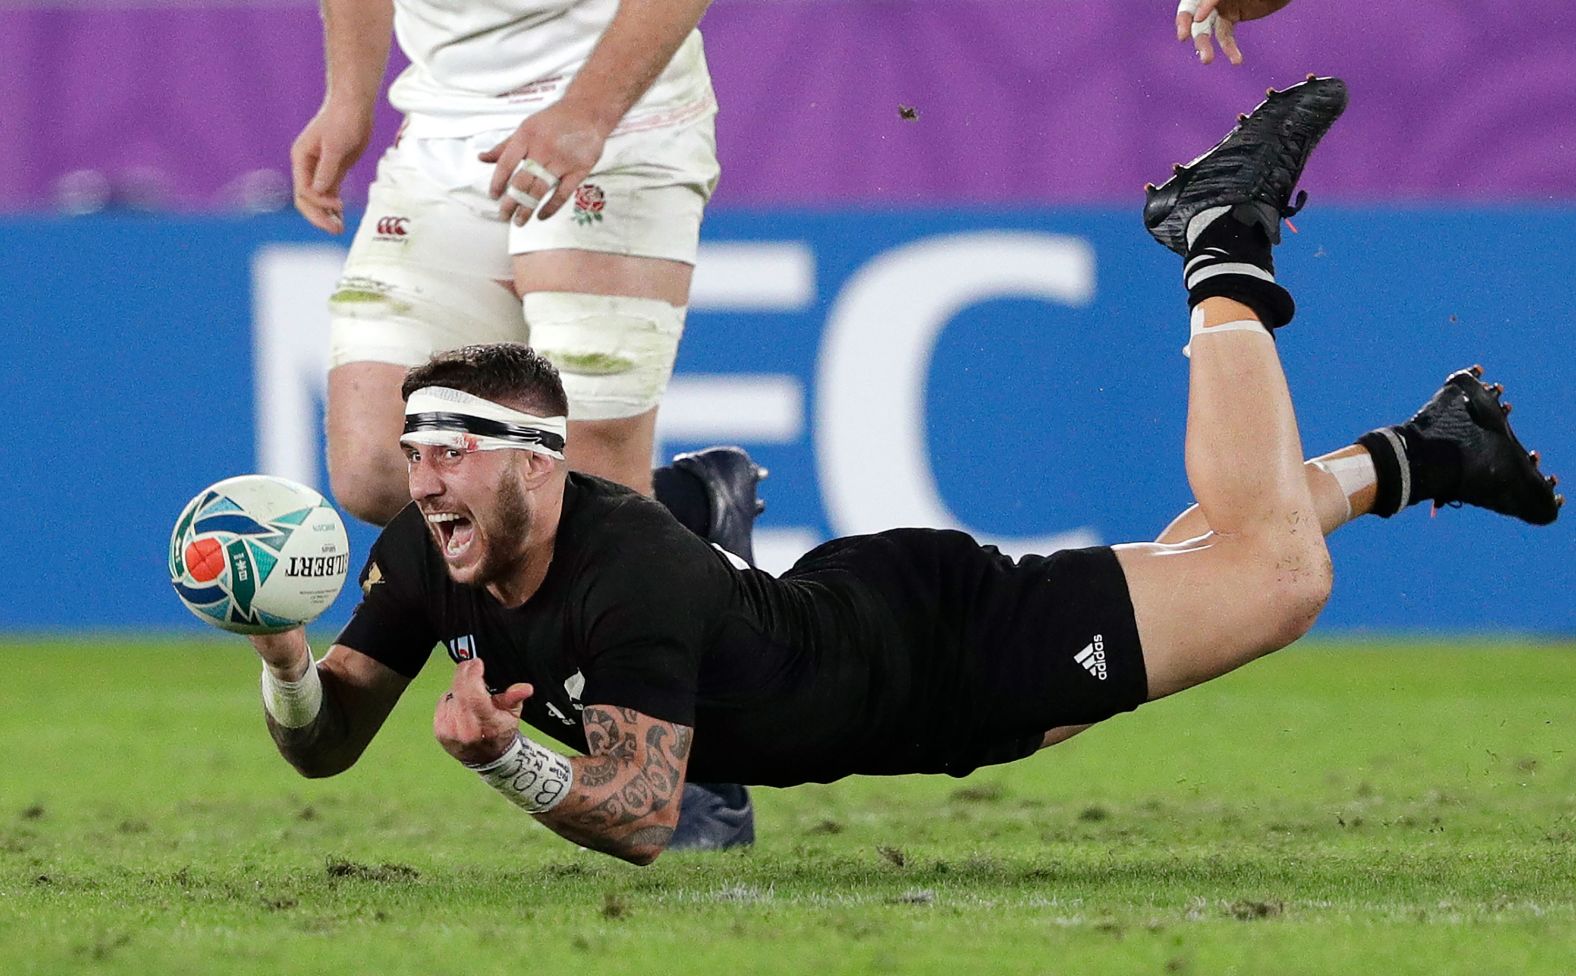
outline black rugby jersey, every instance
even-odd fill
[[[983,763],[1020,757],[1033,745],[995,732],[981,742],[971,726],[984,705],[970,690],[960,626],[937,626],[967,609],[917,605],[941,601],[944,565],[917,565],[904,537],[961,537],[959,533],[907,530],[836,540],[810,552],[780,579],[760,571],[735,568],[722,553],[685,529],[660,504],[608,481],[571,472],[551,563],[540,589],[521,607],[505,608],[484,590],[453,583],[417,507],[410,505],[381,533],[361,574],[364,599],[337,641],[413,678],[439,643],[455,661],[478,656],[494,692],[522,680],[535,686],[523,709],[523,721],[577,751],[587,748],[579,711],[589,703],[621,706],[696,729],[688,776],[693,780],[773,785],[831,781],[853,773],[965,772]]]

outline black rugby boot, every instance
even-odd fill
[[[1143,222],[1157,241],[1183,257],[1188,255],[1187,227],[1192,218],[1205,209],[1221,206],[1247,205],[1272,242],[1279,243],[1279,219],[1297,213],[1307,197],[1301,194],[1295,207],[1290,204],[1291,194],[1315,145],[1345,109],[1348,99],[1346,84],[1338,78],[1309,76],[1307,80],[1280,91],[1271,89],[1267,98],[1248,114],[1239,117],[1239,123],[1221,142],[1188,164],[1175,167],[1174,175],[1159,187],[1148,186]]]
[[[668,851],[715,851],[753,845],[755,838],[753,806],[746,787],[736,784],[714,784],[686,783],[682,796],[679,820],[667,846]]]
[[[1477,365],[1451,374],[1441,389],[1405,424],[1372,431],[1357,440],[1374,458],[1378,479],[1374,513],[1387,517],[1416,502],[1430,499],[1436,506],[1469,504],[1539,525],[1554,523],[1564,500],[1555,490],[1559,479],[1540,473],[1538,453],[1527,451],[1511,429],[1508,419],[1512,405],[1501,401],[1503,386],[1481,382],[1482,368]]]
[[[754,566],[752,537],[754,520],[766,507],[757,496],[757,486],[769,473],[754,462],[741,447],[724,446],[674,456],[671,466],[693,476],[705,486],[709,504],[709,524],[703,538],[742,558],[749,565]]]
[[[1156,240],[1185,259],[1184,277],[1191,307],[1215,295],[1235,299],[1251,307],[1265,327],[1275,329],[1290,321],[1296,309],[1290,294],[1275,282],[1271,248],[1280,242],[1280,220],[1299,211],[1308,197],[1303,191],[1292,204],[1292,194],[1314,147],[1347,106],[1347,92],[1344,81],[1312,76],[1283,91],[1273,91],[1219,143],[1188,164],[1178,164],[1165,184],[1146,186],[1145,226]]]

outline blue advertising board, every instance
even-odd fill
[[[1061,209],[1028,211],[716,212],[709,219],[679,366],[661,417],[662,452],[740,442],[770,469],[759,547],[767,567],[779,570],[820,539],[901,524],[959,525],[1011,552],[1151,538],[1190,501],[1181,460],[1186,398],[1186,317],[1176,258],[1152,244],[1129,211]],[[167,531],[183,503],[207,483],[260,469],[325,486],[320,430],[327,319],[323,304],[344,251],[294,217],[118,217],[0,219],[6,246],[0,286],[5,311],[4,388],[11,408],[10,469],[0,491],[11,525],[0,566],[0,629],[202,629],[176,602],[163,575]],[[1478,361],[1508,387],[1520,433],[1553,470],[1576,476],[1576,293],[1570,210],[1321,210],[1309,212],[1279,254],[1280,276],[1300,299],[1298,320],[1278,336],[1309,454],[1335,449],[1372,427],[1405,420],[1451,370]],[[1327,630],[1576,633],[1576,514],[1540,530],[1477,511],[1413,509],[1393,520],[1362,519],[1332,539],[1338,582],[1321,626]],[[351,586],[324,623],[343,621],[355,597]],[[358,555],[372,538],[364,527],[352,533]]]

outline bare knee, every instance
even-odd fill
[[[570,421],[567,456],[573,470],[609,479],[647,494],[651,493],[651,464],[654,441],[655,409],[634,417],[592,421]]]
[[[356,518],[379,526],[387,523],[410,501],[404,456],[398,442],[404,421],[404,404],[399,389],[405,373],[404,366],[378,362],[353,362],[337,366],[329,372],[326,423],[328,464],[331,485],[336,501]]]
[[[1333,566],[1322,536],[1305,532],[1267,548],[1261,559],[1260,572],[1262,583],[1261,597],[1264,601],[1268,628],[1266,643],[1274,650],[1289,645],[1302,637],[1310,630],[1329,599],[1333,582]]]
[[[410,500],[405,467],[402,456],[379,446],[331,444],[329,448],[329,472],[332,491],[337,503],[357,519],[376,525],[386,525]]]

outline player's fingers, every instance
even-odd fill
[[[324,151],[317,161],[310,188],[317,204],[322,209],[327,225],[324,229],[337,234],[343,229],[342,206],[338,191],[343,175],[344,156]]]
[[[489,187],[489,194],[494,199],[500,199],[508,185],[514,169],[513,162],[507,162],[504,157],[500,157],[495,164]]]
[[[484,682],[485,664],[478,658],[473,658],[460,662],[456,668],[450,691],[458,703],[464,705],[472,705],[479,700],[486,700],[490,698]]]
[[[318,155],[316,151],[299,144],[292,146],[290,154],[291,171],[293,188],[298,193],[305,188],[309,187],[317,165]]]
[[[492,696],[494,705],[501,710],[511,712],[518,716],[525,700],[532,696],[534,690],[532,685],[525,683],[517,683],[510,686],[500,693]]]
[[[309,223],[318,228],[333,233],[335,229],[329,218],[328,211],[310,190],[309,186],[298,185],[294,193],[293,200],[296,209]]]
[[[588,172],[566,174],[558,184],[538,212],[539,219],[545,220],[549,218],[563,206],[574,193]]]
[[[298,200],[296,209],[315,227],[331,234],[339,234],[343,229],[343,218],[333,211],[308,205],[304,205]]]
[[[1219,19],[1218,15],[1212,11],[1201,20],[1197,18],[1199,14],[1195,13],[1195,20],[1190,29],[1197,55],[1202,63],[1207,65],[1214,61],[1214,49],[1212,39],[1212,35]]]
[[[346,167],[347,154],[335,149],[325,146],[319,152],[311,184],[313,190],[320,194],[331,194],[336,192]]]
[[[499,143],[490,149],[478,155],[478,159],[483,162],[491,163],[496,162],[509,142],[506,140]]]
[[[344,228],[339,214],[339,204],[337,196],[331,193],[322,193],[314,188],[317,172],[322,163],[320,149],[314,145],[310,147],[293,147],[291,155],[293,195],[296,208],[313,226],[330,233],[338,233]]]
[[[498,200],[504,193],[520,162],[526,156],[526,148],[523,144],[517,145],[506,143],[499,147],[489,188],[491,197]]]
[[[532,175],[523,171],[517,171],[516,176],[511,182],[504,201],[511,204],[508,210],[501,213],[505,220],[510,220],[518,226],[522,226],[539,207],[543,198],[550,194],[553,186]]]
[[[1223,17],[1216,22],[1216,37],[1221,49],[1231,64],[1238,65],[1243,64],[1243,56],[1237,44],[1234,34],[1234,23],[1230,20]]]
[[[523,226],[533,213],[537,211],[542,201],[552,196],[561,185],[561,181],[548,166],[527,156],[520,162],[511,181],[508,193],[519,205],[505,219],[512,219],[517,226]]]
[[[1200,62],[1206,65],[1211,64],[1214,59],[1214,51],[1210,34],[1198,34],[1193,37],[1196,52]]]
[[[294,197],[295,208],[314,226],[331,234],[339,234],[343,229],[343,221],[336,201],[331,198],[325,199],[306,188],[296,193]]]
[[[501,200],[499,210],[500,219],[522,226],[538,208],[542,199],[551,192],[552,187],[534,179],[522,179],[518,176],[509,183]]]
[[[1176,39],[1180,41],[1188,38],[1193,14],[1197,8],[1199,0],[1179,0],[1176,10]]]
[[[1194,22],[1202,22],[1215,13],[1218,6],[1221,0],[1199,0],[1197,8],[1194,12],[1193,17]]]

